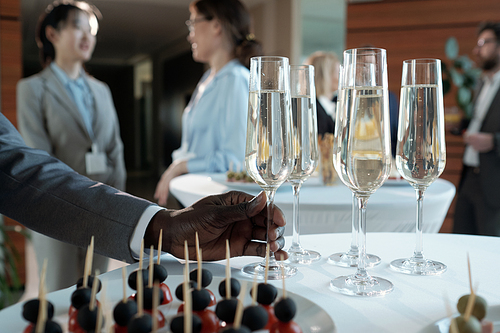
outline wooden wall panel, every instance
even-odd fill
[[[16,126],[16,84],[21,79],[22,73],[22,42],[20,12],[20,0],[1,0],[0,4],[0,100],[1,100],[0,111]],[[16,232],[9,232],[8,235],[13,242],[20,255],[21,260],[17,265],[19,274],[21,279],[21,284],[25,282],[24,237]],[[20,224],[10,219],[4,218],[5,225],[16,226]]]
[[[467,54],[471,57],[476,38],[476,27],[464,27],[448,28],[438,29],[428,29],[422,28],[410,30],[376,31],[361,31],[354,33],[348,33],[346,45],[347,48],[353,48],[369,44],[386,49],[387,53],[389,80],[389,89],[395,92],[399,95],[401,81],[402,65],[404,60],[415,58],[438,58],[449,65],[450,61],[445,56],[444,46],[447,39],[453,36],[459,40],[460,54]]]
[[[0,73],[1,91],[1,112],[16,126],[16,85],[22,75],[21,34],[21,25],[20,21],[10,20],[0,20],[0,54],[1,68]]]
[[[473,59],[472,50],[476,42],[477,27],[482,20],[500,21],[500,0],[482,0],[478,1],[462,0],[388,0],[364,3],[349,4],[347,10],[347,25],[346,48],[354,48],[369,44],[387,49],[389,83],[389,89],[399,95],[403,60],[422,57],[439,58],[444,62],[449,63],[445,55],[444,46],[447,39],[452,36],[456,38],[460,47],[460,55],[466,54]],[[447,162],[445,170],[441,177],[450,181],[458,186],[462,165],[462,159],[464,146],[461,138],[447,133],[446,137],[447,145]],[[441,232],[451,232],[452,228],[454,207],[454,201],[450,208]],[[453,91],[445,96],[445,109],[456,105]]]
[[[465,25],[475,28],[478,22],[485,20],[498,20],[498,16],[500,11],[500,1],[496,0],[481,0],[477,1],[465,0],[399,0],[395,1],[386,1],[358,4],[350,4],[348,7],[348,14],[347,27],[350,32],[367,29],[374,30],[385,30],[406,28],[411,29],[416,26],[425,26],[438,28],[443,26],[456,27]]]
[[[19,18],[20,16],[20,9],[21,11],[20,4],[20,0],[1,0],[0,3],[0,16],[4,17],[5,19],[6,17]]]

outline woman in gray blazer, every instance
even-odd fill
[[[17,86],[17,113],[19,130],[27,144],[32,147],[44,150],[65,163],[79,173],[99,182],[105,183],[121,190],[125,189],[126,173],[123,154],[123,145],[120,137],[118,120],[109,88],[106,84],[91,77],[84,70],[82,65],[91,58],[95,45],[98,26],[97,18],[100,14],[95,7],[79,0],[50,5],[41,17],[37,32],[37,42],[40,49],[41,61],[44,68],[40,73],[20,81]],[[49,291],[60,289],[74,284],[83,273],[85,255],[84,250],[49,238],[33,232],[32,239],[39,267],[46,257],[48,261],[47,279]],[[104,257],[94,256],[94,270],[107,271],[108,259]]]

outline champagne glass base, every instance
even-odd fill
[[[300,249],[302,250],[295,251],[291,249],[290,249],[286,252],[288,252],[289,256],[288,260],[293,263],[304,264],[310,264],[321,259],[321,256],[319,252],[308,250]]]
[[[437,275],[441,274],[447,270],[447,266],[443,263],[431,260],[423,259],[418,260],[411,258],[406,259],[398,259],[391,262],[390,267],[394,270],[398,272],[413,275]]]
[[[268,280],[280,280],[284,278],[288,278],[293,276],[297,274],[297,269],[295,266],[280,262],[276,262],[278,263],[274,265],[269,265],[268,272]],[[265,264],[261,263],[254,263],[244,266],[241,270],[242,273],[252,278],[263,279],[265,278]]]
[[[327,260],[328,263],[334,265],[344,267],[357,267],[358,261],[358,256],[356,253],[355,255],[343,252],[344,253],[335,253],[329,256]],[[365,260],[365,267],[370,268],[380,264],[381,258],[375,255],[371,254],[367,254]]]
[[[379,277],[374,277],[369,275],[365,278],[360,278],[355,275],[351,275],[347,276],[341,276],[331,280],[330,287],[333,291],[344,294],[354,296],[363,296],[368,297],[379,296],[383,296],[393,291],[394,285],[389,281]]]

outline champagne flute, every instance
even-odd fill
[[[353,192],[352,197],[351,222],[352,220],[351,243],[350,249],[346,252],[340,252],[332,254],[328,258],[328,263],[338,266],[345,267],[357,267],[359,254],[358,245],[359,219],[358,212],[359,212],[358,203],[356,197]],[[378,265],[381,260],[378,256],[371,254],[366,254],[365,261],[365,267],[372,267]],[[340,92],[342,89],[343,66],[341,64],[339,71],[338,91]],[[339,94],[337,104],[337,109],[342,108],[342,102],[341,97]],[[339,114],[337,111],[336,122],[336,132],[338,124],[341,124],[341,120],[339,120]],[[334,137],[334,146],[337,144],[335,140],[336,136]]]
[[[333,290],[344,294],[360,296],[372,296],[385,295],[393,290],[393,284],[385,279],[371,276],[367,273],[365,260],[366,252],[366,208],[368,199],[385,181],[390,173],[391,156],[388,101],[387,66],[385,49],[371,48],[344,50],[342,88],[340,92],[342,103],[337,116],[336,144],[334,148],[334,165],[341,181],[355,194],[358,203],[359,225],[359,252],[357,270],[355,274],[337,277],[331,281],[330,285]]]
[[[422,211],[424,193],[428,186],[436,180],[444,170],[446,161],[446,153],[444,127],[444,111],[442,90],[441,63],[440,59],[412,59],[403,62],[403,67],[396,164],[399,172],[415,189],[417,201],[416,222],[416,245],[413,257],[406,259],[398,259],[391,262],[390,267],[399,272],[415,275],[435,275],[443,273],[448,268],[442,263],[425,259],[423,253],[422,229],[423,217]]]
[[[309,264],[320,259],[321,257],[320,253],[310,250],[305,250],[300,243],[299,214],[299,193],[302,183],[307,180],[314,171],[318,165],[319,157],[317,134],[317,118],[316,109],[314,75],[314,67],[310,65],[294,65],[290,67],[290,81],[292,121],[293,129],[293,168],[288,180],[292,184],[294,198],[293,205],[293,233],[292,244],[288,251],[289,255],[289,260],[294,263]]]
[[[250,176],[266,192],[267,200],[267,213],[268,219],[267,232],[272,222],[274,207],[274,198],[277,188],[286,181],[291,172],[293,151],[292,140],[292,125],[290,87],[290,77],[289,60],[285,57],[253,57],[250,62],[249,103],[245,159],[246,170]],[[274,253],[270,252],[268,279],[279,279],[295,275],[297,271],[296,267],[276,261]],[[242,268],[242,272],[253,277],[264,278],[266,265],[264,261],[247,265]],[[269,244],[268,234],[266,240]]]

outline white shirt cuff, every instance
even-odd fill
[[[145,232],[151,220],[155,214],[161,210],[166,209],[157,205],[151,205],[145,210],[141,216],[137,225],[136,226],[130,242],[130,247],[132,255],[135,259],[139,259],[140,253],[141,243],[144,237]],[[146,253],[150,253],[148,248]]]

